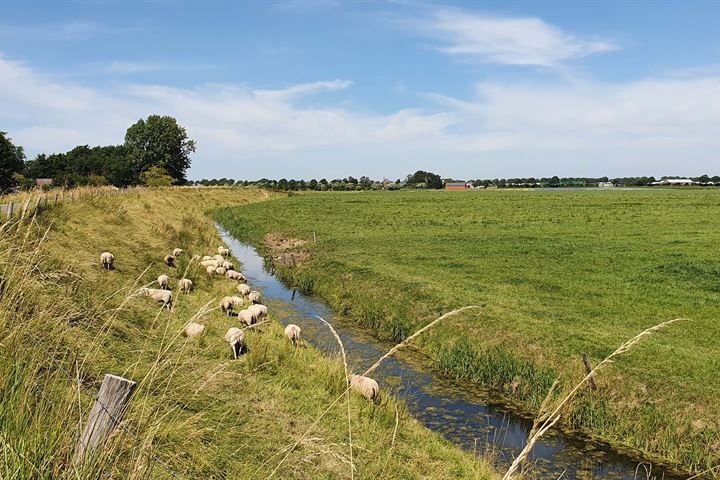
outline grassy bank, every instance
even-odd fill
[[[216,189],[143,190],[119,196],[92,198],[47,208],[35,220],[3,225],[0,231],[0,275],[5,279],[0,300],[0,415],[0,478],[266,478],[304,432],[344,389],[343,365],[311,348],[292,349],[276,321],[247,333],[248,353],[234,361],[222,335],[238,321],[224,316],[215,308],[221,296],[233,294],[234,283],[222,278],[211,278],[189,257],[208,254],[221,242],[206,212],[215,208],[263,201],[274,194],[254,189]],[[411,419],[402,404],[391,399],[374,410],[355,395],[350,404],[356,478],[438,478],[443,477],[494,478],[486,463],[458,450]],[[349,457],[346,404],[341,401],[312,429],[277,471],[275,478],[349,478]],[[82,466],[73,466],[72,459],[77,438],[105,373],[119,374],[139,383],[124,420],[103,455]],[[146,298],[133,295],[137,288],[153,281],[160,273],[169,273],[176,300],[171,312]],[[187,340],[181,332],[191,318],[206,325],[204,336]],[[106,271],[99,267],[99,254],[108,249],[116,255],[116,270]],[[174,270],[165,266],[161,259],[176,246],[185,250]],[[183,274],[195,282],[195,292],[178,296],[175,286]]]
[[[440,326],[423,340],[423,347],[443,370],[505,391],[531,410],[536,410],[556,375],[568,382],[582,375],[581,352],[587,352],[592,363],[601,360],[623,341],[651,325],[679,316],[692,319],[648,339],[599,378],[597,392],[584,391],[565,419],[566,426],[581,429],[607,441],[641,450],[645,455],[677,464],[688,470],[705,470],[720,462],[720,379],[715,375],[720,362],[718,314],[720,310],[720,231],[714,221],[720,214],[720,191],[699,189],[626,191],[513,191],[338,193],[298,195],[258,205],[218,211],[216,216],[232,233],[261,245],[267,239],[263,252],[274,257],[280,273],[300,287],[317,291],[334,306],[384,337],[400,339],[444,310],[467,304],[484,304],[483,313]],[[268,232],[306,241],[289,249]]]

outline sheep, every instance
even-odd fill
[[[216,267],[219,266],[217,261],[213,259],[209,259],[211,260],[205,260],[200,262],[200,265],[204,267],[212,266]]]
[[[172,292],[167,290],[156,289],[148,288],[141,288],[140,293],[163,303],[165,307],[172,308]]]
[[[185,335],[189,338],[197,336],[203,333],[205,326],[201,324],[195,322],[191,322],[186,326],[184,331]]]
[[[232,270],[227,270],[225,276],[229,279],[241,281],[245,281],[247,279],[241,273],[231,269]]]
[[[251,291],[247,296],[249,301],[252,303],[260,303],[261,299],[261,295],[259,292],[255,291]]]
[[[218,249],[218,254],[223,256],[224,257],[229,256],[230,252],[229,249],[223,246],[219,246]]]
[[[243,300],[242,297],[237,296],[233,296],[231,297],[235,306],[238,306],[243,304]]]
[[[225,340],[229,343],[233,353],[235,360],[244,351],[246,347],[244,337],[244,332],[240,329],[236,327],[232,327],[228,329],[225,335]]]
[[[226,296],[221,299],[220,304],[220,308],[221,312],[226,313],[228,317],[229,316],[230,316],[233,311],[235,304],[231,296]]]
[[[242,310],[238,312],[238,317],[241,322],[244,323],[249,326],[255,323],[256,319],[255,315],[251,310],[247,309]]]
[[[293,346],[297,346],[300,339],[301,330],[300,327],[294,324],[288,324],[284,331],[285,336],[292,342]]]
[[[179,248],[175,248],[172,253],[173,256],[177,258],[178,257],[183,253],[183,249]]]
[[[180,291],[186,294],[190,292],[191,291],[193,286],[193,282],[190,279],[184,278],[178,282],[178,287]]]
[[[221,266],[227,270],[234,270],[234,265],[230,262],[228,261],[224,261]]]
[[[247,284],[242,283],[237,286],[237,291],[242,295],[246,296],[250,293],[251,289],[250,288]]]
[[[258,304],[254,304],[248,307],[249,308],[247,309],[254,313],[255,318],[259,320],[266,317],[268,312],[267,307],[264,305]]]
[[[225,259],[223,256],[218,254],[214,256],[214,260],[216,260],[219,264],[220,267],[225,260]]]
[[[161,289],[168,290],[169,280],[169,276],[165,274],[162,274],[157,278],[157,282],[159,285]]]
[[[214,260],[214,257],[210,256],[203,256],[202,259],[202,261],[213,260]]]
[[[111,253],[106,251],[101,254],[100,259],[101,264],[103,268],[110,270],[114,268],[114,266],[115,256]]]
[[[166,265],[170,267],[174,267],[175,265],[175,256],[171,255],[167,255],[164,257],[164,261]]]
[[[210,265],[206,267],[206,270],[209,275],[211,275],[215,274],[217,267],[213,266],[214,265]]]
[[[226,272],[226,270],[222,267],[217,267],[215,271],[215,274],[220,276],[224,276]]]
[[[376,405],[380,403],[379,385],[374,379],[360,375],[352,374],[350,384],[353,389],[358,392],[370,402],[376,404]]]

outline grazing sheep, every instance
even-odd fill
[[[225,276],[229,279],[241,281],[245,281],[246,280],[244,276],[241,273],[231,269],[232,270],[227,270]]]
[[[220,276],[224,276],[226,272],[226,270],[222,267],[217,267],[215,271],[215,274]]]
[[[237,296],[233,296],[231,297],[233,301],[233,302],[236,307],[243,304],[243,300],[242,297]]]
[[[232,327],[225,333],[225,340],[229,343],[233,353],[235,360],[244,351],[246,347],[244,337],[244,332],[240,329],[236,327]]]
[[[217,267],[213,266],[214,265],[210,265],[206,267],[206,270],[209,275],[211,275],[215,274]]]
[[[249,326],[255,323],[256,319],[255,315],[251,310],[247,309],[242,310],[238,312],[238,317],[241,322],[244,323]]]
[[[297,346],[300,339],[301,330],[300,327],[294,324],[288,324],[284,331],[285,336],[292,342],[293,346]]]
[[[224,257],[229,256],[230,252],[229,249],[223,246],[219,246],[218,249],[218,254],[223,256]]]
[[[216,267],[219,266],[217,261],[213,259],[209,259],[211,260],[205,260],[200,262],[200,265],[204,267],[212,266]]]
[[[184,278],[178,282],[178,287],[180,291],[186,294],[190,292],[191,291],[193,286],[193,282],[190,279]]]
[[[157,279],[157,281],[161,289],[167,290],[168,289],[169,281],[169,276],[165,274],[161,274]]]
[[[374,379],[360,375],[352,374],[350,384],[353,389],[358,392],[370,402],[376,404],[376,405],[380,403],[379,387],[377,382]]]
[[[226,313],[228,317],[229,316],[230,316],[233,311],[235,304],[231,296],[226,296],[221,299],[220,304],[220,308],[221,312]]]
[[[185,328],[184,332],[187,337],[191,338],[199,335],[203,333],[205,326],[201,324],[194,322],[190,322]]]
[[[101,264],[103,268],[105,268],[109,270],[113,269],[114,265],[115,257],[112,253],[108,252],[103,252],[100,257]]]
[[[266,317],[268,312],[267,307],[264,305],[259,304],[255,304],[248,307],[248,309],[253,313],[256,319],[260,320]]]
[[[234,270],[234,265],[230,262],[225,260],[221,266],[227,270]]]
[[[251,291],[247,296],[249,301],[252,303],[260,303],[261,301],[261,295],[259,292],[255,291]]]
[[[214,257],[210,256],[203,256],[202,259],[202,261],[213,260],[214,260]]]
[[[219,265],[217,266],[221,266],[225,259],[222,255],[215,255],[214,258],[218,263]]]
[[[179,248],[175,248],[172,253],[173,256],[177,258],[178,257],[183,253],[183,249]]]
[[[250,292],[251,291],[250,287],[246,284],[242,283],[244,284],[239,284],[237,287],[237,291],[242,295],[247,296]]]
[[[163,303],[165,307],[171,308],[172,304],[172,292],[167,290],[156,289],[148,288],[141,288],[140,293]]]
[[[171,255],[168,255],[164,257],[164,261],[166,265],[170,267],[174,267],[175,265],[175,256]]]

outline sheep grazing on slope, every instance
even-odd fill
[[[219,265],[220,267],[225,260],[225,259],[223,256],[218,254],[219,255],[215,255],[213,258]]]
[[[214,257],[210,256],[203,256],[202,259],[202,261],[213,260],[214,260]]]
[[[225,260],[221,266],[227,270],[234,270],[234,265],[230,262]]]
[[[267,307],[264,305],[258,304],[254,304],[248,307],[248,309],[253,313],[255,318],[259,320],[260,320],[266,317],[268,312]]]
[[[377,404],[381,403],[380,402],[379,387],[377,382],[374,379],[360,375],[352,374],[350,384],[353,389],[358,392],[370,402]]]
[[[243,283],[244,284],[239,284],[237,287],[237,291],[242,295],[247,296],[250,292],[251,290],[249,286]]]
[[[255,291],[251,291],[247,296],[249,301],[252,303],[260,303],[261,301],[261,295],[259,292]]]
[[[157,281],[161,289],[167,290],[168,289],[169,281],[169,276],[165,274],[161,274],[157,279]]]
[[[206,267],[206,270],[209,275],[214,275],[216,271],[217,267],[213,266],[214,265],[210,265]]]
[[[175,248],[172,253],[173,256],[177,258],[178,257],[183,253],[183,249],[179,248]]]
[[[231,296],[226,296],[221,299],[220,304],[220,308],[221,312],[226,313],[228,317],[229,316],[230,316],[233,311],[235,304]]]
[[[219,246],[218,249],[218,254],[223,256],[224,257],[229,256],[230,252],[229,249],[223,246]]]
[[[239,306],[243,304],[243,300],[242,297],[236,296],[232,296],[233,303],[235,307]]]
[[[164,257],[164,261],[166,265],[170,267],[174,267],[175,265],[175,256],[171,255],[167,255]]]
[[[205,326],[201,324],[195,322],[191,322],[185,327],[184,332],[187,337],[191,338],[199,335],[204,332]]]
[[[245,278],[241,273],[231,269],[232,270],[227,270],[225,276],[229,279],[241,281],[245,281]]]
[[[285,336],[292,342],[293,346],[297,346],[300,339],[301,330],[300,327],[294,324],[288,324],[284,330]]]
[[[215,274],[220,276],[224,276],[226,272],[226,270],[222,267],[217,267],[215,271]]]
[[[140,293],[163,303],[165,307],[172,308],[172,292],[167,290],[156,289],[148,288],[141,288]]]
[[[178,282],[178,287],[181,292],[186,294],[190,292],[191,291],[193,286],[193,282],[190,279],[184,278]]]
[[[100,261],[103,268],[110,270],[113,269],[114,265],[115,257],[112,253],[108,252],[103,252],[100,257]]]
[[[225,340],[229,343],[233,353],[235,360],[245,349],[244,332],[240,329],[236,327],[232,327],[225,333]]]
[[[200,265],[204,267],[212,266],[215,267],[219,266],[217,261],[213,259],[209,259],[211,260],[205,260],[200,262]]]
[[[256,318],[254,314],[251,310],[247,309],[242,310],[238,312],[238,317],[241,322],[249,326],[255,323],[256,319]]]

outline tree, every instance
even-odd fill
[[[145,120],[141,119],[126,130],[125,145],[130,151],[136,162],[136,172],[144,172],[152,167],[160,167],[177,183],[184,184],[186,171],[191,165],[190,153],[195,152],[197,142],[188,138],[186,129],[178,124],[175,118],[168,116],[151,115]]]
[[[23,148],[19,146],[15,146],[5,132],[0,131],[0,193],[5,192],[15,185],[13,178],[15,174],[21,174],[24,168],[25,158]]]
[[[418,171],[411,175],[408,175],[406,179],[407,185],[412,186],[417,186],[421,188],[440,189],[444,187],[443,181],[440,176],[430,172]]]
[[[144,184],[150,187],[166,187],[171,186],[173,182],[173,178],[161,167],[153,166],[140,174],[140,181]]]

